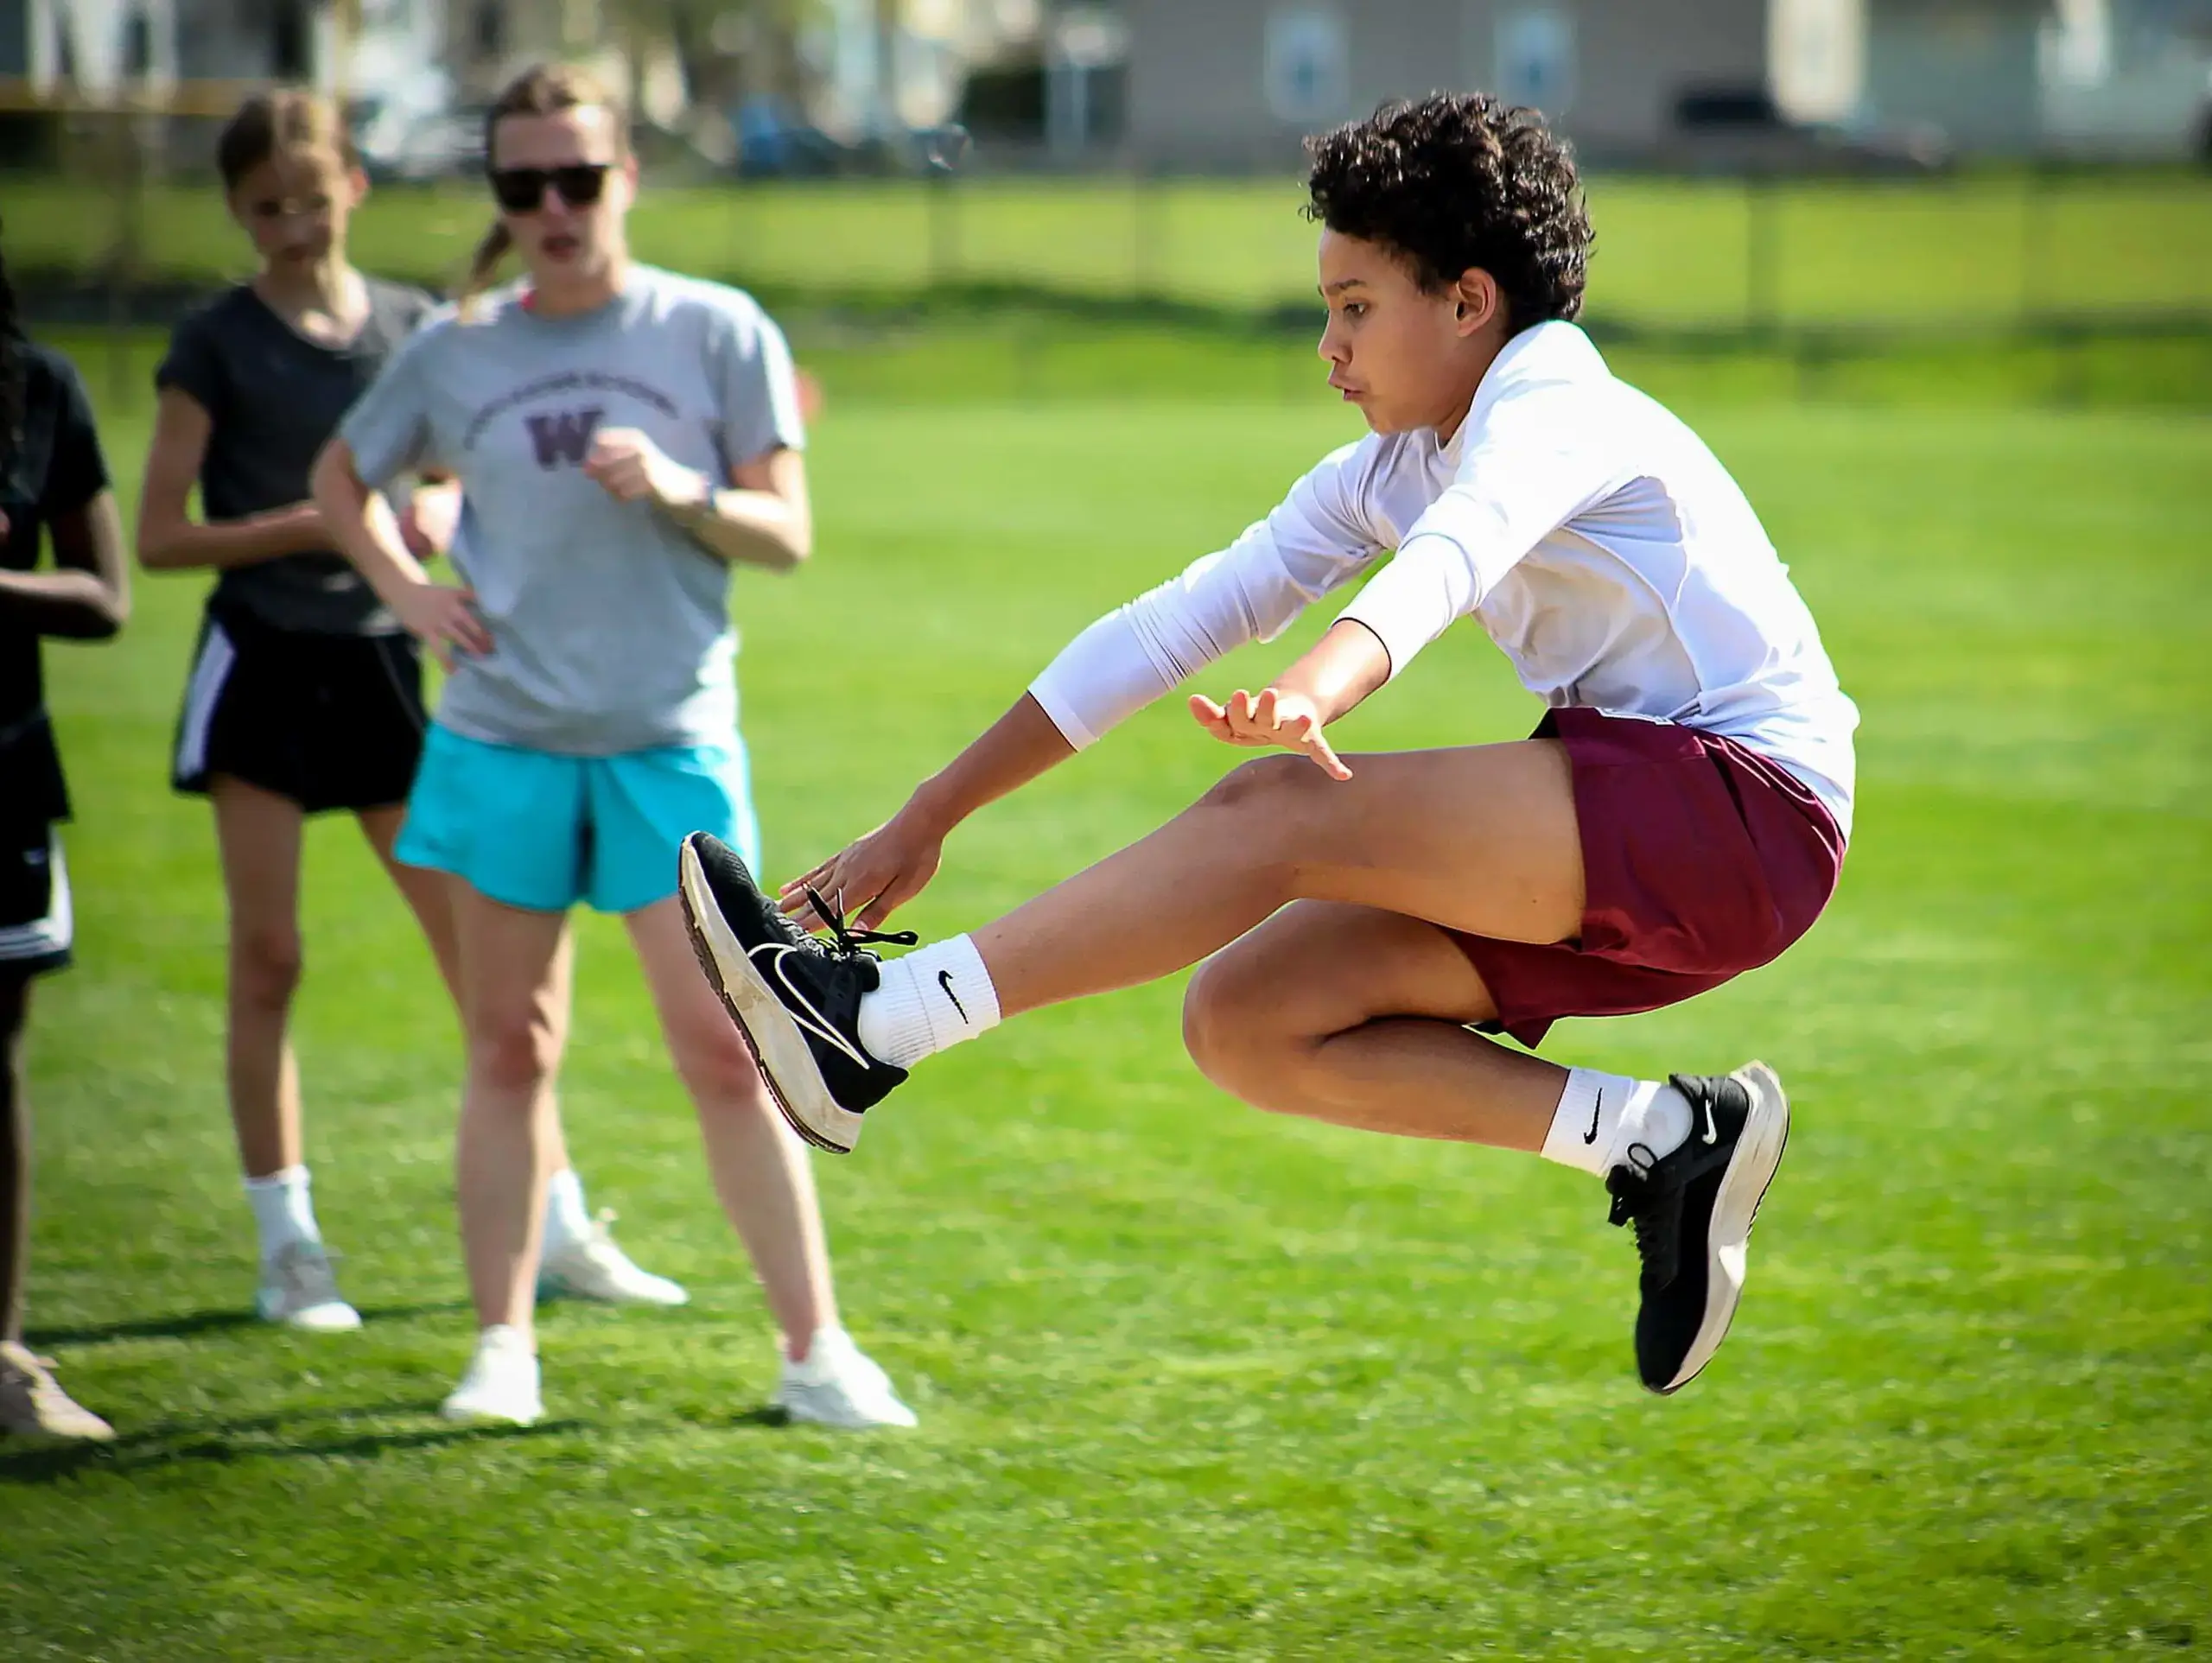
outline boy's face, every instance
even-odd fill
[[[1360,409],[1373,431],[1386,434],[1447,425],[1462,415],[1480,369],[1471,363],[1484,320],[1471,321],[1460,287],[1425,293],[1416,280],[1410,263],[1387,245],[1324,229],[1319,244],[1319,288],[1328,308],[1328,322],[1316,350],[1330,365],[1329,384]]]
[[[279,151],[243,175],[230,194],[230,210],[251,238],[264,265],[272,270],[314,267],[343,248],[348,216],[368,190],[365,178],[340,158],[312,148]]]

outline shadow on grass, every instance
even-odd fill
[[[323,1411],[308,1411],[238,1419],[203,1429],[190,1423],[160,1424],[109,1443],[35,1444],[14,1450],[0,1444],[0,1483],[46,1484],[84,1472],[129,1473],[189,1463],[226,1463],[257,1458],[360,1457],[422,1449],[556,1436],[588,1430],[593,1423],[573,1419],[542,1421],[530,1426],[446,1424],[348,1434],[336,1429],[314,1430],[316,1423],[372,1417],[435,1416],[437,1400],[422,1400]]]
[[[92,1345],[144,1339],[189,1338],[232,1330],[268,1327],[251,1311],[232,1308],[198,1311],[69,1328],[33,1328],[26,1336],[25,1343],[34,1349]],[[364,1323],[372,1324],[455,1312],[467,1309],[464,1300],[360,1308]]]
[[[81,1473],[129,1473],[195,1463],[222,1464],[261,1458],[374,1457],[391,1453],[617,1429],[582,1419],[548,1419],[527,1427],[445,1423],[353,1433],[316,1424],[401,1417],[436,1417],[440,1400],[428,1399],[325,1409],[303,1409],[213,1423],[163,1420],[125,1433],[111,1443],[0,1443],[0,1484],[46,1484]],[[680,1420],[660,1429],[698,1432],[785,1429],[794,1424],[783,1407],[769,1405],[708,1421]],[[639,1428],[627,1424],[619,1430],[633,1434]]]

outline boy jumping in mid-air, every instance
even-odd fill
[[[921,1059],[1028,1009],[1160,978],[1211,955],[1185,998],[1185,1042],[1210,1078],[1254,1105],[1365,1129],[1534,1151],[1601,1178],[1643,1260],[1635,1351],[1644,1385],[1672,1393],[1710,1360],[1738,1304],[1751,1221],[1784,1151],[1789,1108],[1770,1069],[1647,1082],[1560,1067],[1477,1036],[1477,1027],[1535,1045],[1555,1019],[1642,1012],[1687,999],[1777,956],[1809,928],[1835,887],[1850,820],[1856,715],[1759,521],[1726,469],[1679,419],[1614,378],[1577,327],[1591,236],[1572,159],[1535,116],[1483,97],[1433,96],[1310,143],[1330,384],[1363,412],[1373,435],[1328,455],[1264,522],[1078,636],[1013,708],[881,827],[772,898],[714,838],[687,841],[681,890],[701,957],[795,1127],[823,1148],[849,1150],[868,1111]],[[1236,645],[1276,636],[1307,606],[1370,570],[1397,551],[1314,648],[1260,692],[1189,701],[1197,722],[1224,741],[1293,752],[1241,766],[1166,826],[986,927],[880,965],[859,947],[935,873],[945,835],[976,809],[1029,781]],[[1550,708],[1532,739],[1340,759],[1325,733],[1453,622],[1472,614]],[[830,925],[831,943],[801,931],[789,912]]]

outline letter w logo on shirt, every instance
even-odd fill
[[[605,412],[600,408],[529,416],[526,420],[540,467],[550,471],[562,466],[581,467],[586,460],[594,434]]]

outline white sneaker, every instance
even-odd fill
[[[674,1307],[688,1304],[687,1290],[671,1280],[642,1271],[613,1240],[609,1228],[617,1215],[603,1209],[593,1224],[590,1235],[581,1240],[572,1238],[546,1249],[538,1272],[537,1293],[540,1298],[570,1297],[610,1304]]]
[[[328,1252],[320,1241],[295,1239],[263,1263],[255,1305],[262,1320],[308,1330],[329,1332],[357,1330],[362,1325],[359,1312],[339,1295]]]
[[[0,1342],[0,1435],[107,1442],[116,1436],[106,1421],[75,1403],[52,1378],[53,1359],[39,1356],[15,1342]]]
[[[482,1329],[470,1367],[453,1393],[443,1402],[441,1412],[446,1419],[456,1421],[529,1425],[543,1416],[539,1363],[530,1338],[511,1325],[497,1324]]]
[[[918,1425],[917,1417],[896,1395],[886,1374],[841,1328],[823,1328],[814,1335],[805,1362],[798,1364],[785,1359],[773,1404],[785,1412],[791,1420],[850,1430],[889,1426],[910,1428]]]

